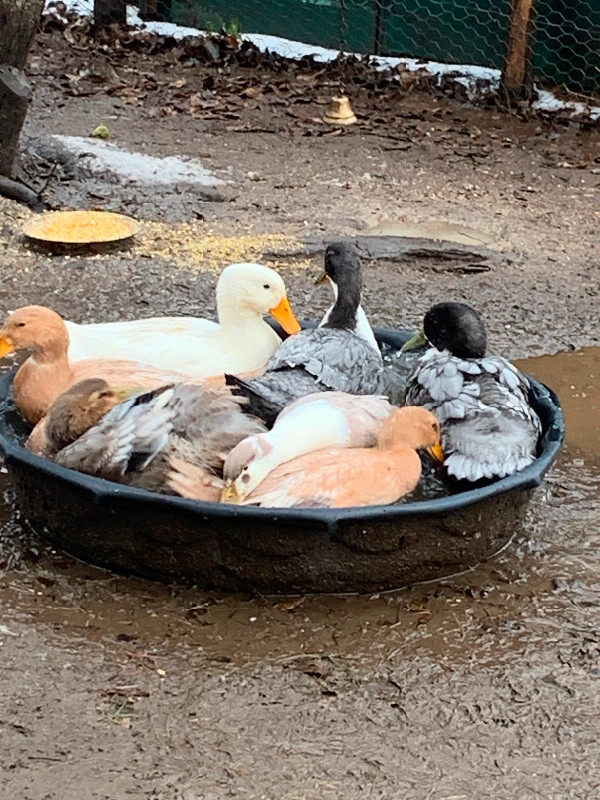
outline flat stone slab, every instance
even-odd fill
[[[421,267],[427,267],[435,271],[453,271],[465,273],[486,272],[493,268],[512,263],[517,260],[517,255],[507,252],[500,252],[484,246],[460,244],[415,237],[358,235],[353,237],[346,237],[338,235],[311,235],[300,240],[298,247],[294,249],[286,249],[285,253],[275,250],[264,250],[263,255],[275,258],[304,257],[317,255],[324,252],[327,246],[332,242],[341,240],[353,242],[357,247],[362,258],[366,260],[383,260],[398,263],[407,263],[418,262]]]

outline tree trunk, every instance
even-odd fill
[[[0,174],[12,178],[18,150],[18,140],[32,95],[31,88],[22,71],[11,66],[4,64],[0,66]]]
[[[0,0],[0,175],[13,178],[18,151],[18,140],[31,98],[31,88],[22,70],[25,65],[30,47],[44,6],[44,0]]]
[[[126,23],[126,0],[94,0],[94,26],[99,29],[117,23]]]
[[[534,0],[512,0],[512,11],[507,55],[502,75],[502,81],[501,85],[505,96],[509,103],[523,99],[530,99],[533,91],[532,48],[532,29]]]
[[[44,5],[44,0],[0,0],[0,64],[7,64],[22,70],[25,65],[29,49],[33,39]]]

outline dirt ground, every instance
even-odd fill
[[[558,389],[568,414],[568,444],[544,486],[534,493],[525,520],[506,551],[463,576],[369,597],[246,597],[154,584],[87,567],[48,547],[20,521],[5,478],[0,537],[0,796],[22,800],[222,800],[327,800],[377,798],[412,800],[571,800],[600,796],[600,681],[599,573],[600,469],[598,320],[600,156],[597,133],[558,121],[511,118],[492,108],[478,109],[445,97],[375,85],[351,76],[244,66],[189,64],[185,54],[92,48],[77,39],[71,50],[58,29],[41,33],[30,61],[35,94],[25,133],[87,135],[99,122],[109,125],[114,143],[148,153],[199,157],[226,182],[220,199],[208,203],[187,187],[162,187],[152,203],[130,186],[115,186],[108,197],[91,197],[86,186],[49,186],[49,193],[79,192],[83,203],[119,209],[142,217],[145,228],[131,248],[95,256],[48,254],[29,245],[19,231],[32,212],[0,199],[0,294],[4,310],[28,303],[46,303],[72,319],[97,321],[172,313],[213,315],[216,272],[229,261],[258,258],[280,267],[299,317],[316,318],[329,300],[311,281],[320,260],[298,256],[297,241],[307,234],[354,235],[384,221],[442,221],[480,230],[506,258],[479,272],[421,261],[365,264],[365,307],[375,324],[412,328],[428,305],[444,297],[465,298],[485,314],[493,347]],[[339,134],[314,121],[341,82],[351,96],[360,124]],[[117,76],[71,78],[110,67]]]

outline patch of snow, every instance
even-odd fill
[[[92,16],[93,14],[94,0],[68,0],[64,4],[68,11],[74,11],[83,16]],[[52,4],[52,0],[46,1],[46,10],[48,10],[48,6]]]
[[[158,35],[166,36],[170,36],[178,40],[188,37],[195,37],[207,35],[205,31],[194,28],[176,25],[176,24],[157,21],[143,21],[139,16],[137,7],[129,5],[127,7],[127,24],[137,27],[143,28]]]
[[[600,118],[600,107],[596,106],[587,106],[583,103],[579,102],[565,101],[560,100],[551,92],[546,90],[536,89],[537,99],[531,104],[534,109],[552,112],[563,110],[571,111],[573,114],[582,115],[588,113],[591,120],[594,121]]]
[[[162,184],[185,183],[207,186],[223,185],[223,181],[207,169],[197,160],[172,156],[166,157],[156,157],[130,151],[99,139],[73,136],[55,135],[51,136],[70,152],[78,155],[89,172],[94,175],[104,175],[108,173],[118,176],[119,180],[132,183],[151,184]]]
[[[464,65],[448,64],[432,61],[425,61],[414,58],[400,57],[372,56],[371,60],[380,70],[395,69],[401,65],[412,71],[426,69],[431,75],[441,75],[456,72],[474,79],[481,79],[499,83],[500,77],[500,70],[473,65]],[[310,56],[314,57],[316,61],[327,63],[339,57],[340,51],[302,43],[271,35],[250,33],[242,35],[243,39],[251,42],[262,51],[266,50],[291,59],[299,59]],[[344,55],[360,58],[361,54],[345,52]]]
[[[268,50],[289,59],[300,59],[312,56],[317,62],[327,63],[336,59],[340,54],[339,50],[330,49],[315,45],[307,44],[271,35],[255,33],[242,34],[242,38],[254,44],[259,50],[264,51]]]
[[[440,77],[447,74],[456,75],[456,80],[468,88],[472,87],[475,81],[488,81],[492,92],[498,88],[501,76],[500,70],[476,65],[449,64],[432,61],[425,61],[413,58],[373,56],[372,60],[381,70],[396,69],[401,65],[412,72],[423,69],[432,75]],[[323,63],[328,63],[339,57],[340,51],[265,34],[250,33],[241,35],[242,40],[249,41],[262,51],[268,51],[290,59],[299,59],[310,56]],[[189,36],[200,36],[207,35],[205,31],[164,22],[145,22],[140,18],[136,6],[127,6],[127,20],[130,25],[165,36],[171,36],[179,40]],[[536,88],[538,99],[531,105],[535,109],[549,111],[565,110],[574,114],[588,114],[592,120],[600,119],[600,106],[587,106],[582,103],[558,100],[551,92]],[[83,15],[93,15],[93,0],[63,0],[68,10],[73,10]],[[46,0],[46,10],[55,3],[55,0]],[[344,52],[345,56],[352,55],[360,58],[362,54]]]

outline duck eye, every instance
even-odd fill
[[[24,322],[19,322],[18,324],[17,322],[17,327],[23,327],[27,324]]]
[[[244,471],[244,472],[248,470],[249,466],[248,468],[248,465],[246,465],[244,466],[242,471]]]
[[[269,289],[272,287],[268,284],[264,284],[263,287],[263,288],[268,290]]]

